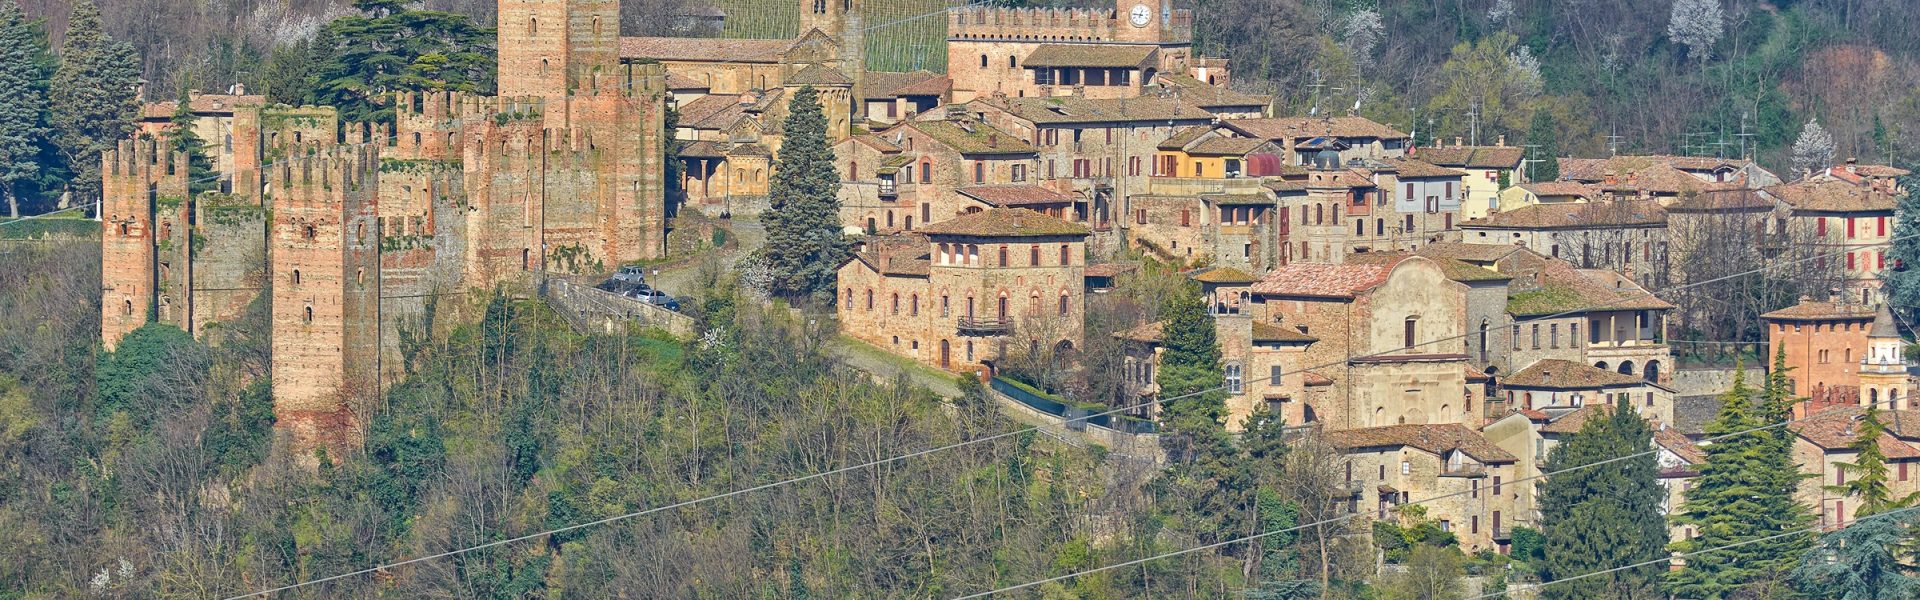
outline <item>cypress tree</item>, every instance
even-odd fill
[[[1231,442],[1224,429],[1226,392],[1219,389],[1224,383],[1214,323],[1196,289],[1188,286],[1170,301],[1165,311],[1169,316],[1162,329],[1163,349],[1157,381],[1160,385],[1161,421],[1171,435],[1163,437],[1176,457],[1190,454],[1215,455],[1224,454]]]
[[[1793,498],[1803,477],[1791,456],[1793,433],[1783,426],[1751,432],[1758,427],[1786,422],[1791,399],[1783,359],[1778,359],[1764,389],[1757,392],[1738,374],[1732,389],[1722,396],[1722,409],[1705,431],[1717,440],[1705,447],[1706,459],[1687,499],[1673,518],[1675,523],[1692,526],[1697,536],[1672,544],[1676,552],[1692,552],[1729,545],[1807,527],[1812,521],[1812,513]],[[1683,569],[1668,573],[1668,587],[1676,596],[1688,598],[1724,598],[1773,580],[1795,565],[1810,542],[1810,536],[1792,536],[1740,546],[1689,558]]]
[[[1538,569],[1542,582],[1551,582],[1626,565],[1650,561],[1666,555],[1667,527],[1660,515],[1660,506],[1667,495],[1659,483],[1656,458],[1647,452],[1652,436],[1651,428],[1622,400],[1603,415],[1589,418],[1580,431],[1552,450],[1543,468],[1550,472],[1640,454],[1628,459],[1556,474],[1541,483],[1540,508],[1545,547]],[[1657,586],[1661,568],[1652,566],[1543,587],[1540,596],[1549,600],[1596,599],[1653,599],[1661,596]]]
[[[1858,499],[1859,504],[1854,516],[1858,518],[1911,506],[1920,492],[1897,498],[1891,488],[1885,455],[1877,441],[1887,431],[1877,406],[1869,405],[1861,419],[1855,426],[1855,438],[1848,446],[1855,454],[1855,461],[1835,464],[1846,477],[1844,484],[1824,486],[1827,491]]]
[[[1539,182],[1558,180],[1559,174],[1557,159],[1559,153],[1556,134],[1557,125],[1551,114],[1542,109],[1533,113],[1526,139],[1529,146],[1534,146],[1532,158],[1540,162],[1529,163],[1528,177],[1530,181]]]
[[[776,159],[770,189],[770,211],[763,217],[767,231],[766,260],[773,273],[773,293],[793,299],[812,297],[830,302],[838,269],[849,254],[851,243],[842,233],[838,201],[839,176],[833,165],[833,154],[826,140],[826,121],[816,92],[810,86],[801,88],[790,101],[790,113],[784,121],[785,138]]]
[[[1920,179],[1906,177],[1901,183],[1904,190],[1897,202],[1893,235],[1887,254],[1893,268],[1882,270],[1880,274],[1890,309],[1901,312],[1909,323],[1920,318],[1920,194],[1916,194],[1913,186],[1920,183]]]
[[[41,174],[42,143],[46,135],[47,99],[46,47],[36,23],[29,21],[15,0],[7,0],[0,8],[0,195],[5,197],[10,217],[19,217],[22,186]]]
[[[201,193],[217,189],[216,176],[205,148],[205,143],[194,130],[195,118],[191,109],[189,91],[182,87],[175,110],[171,118],[171,128],[168,135],[169,145],[172,152],[186,154],[188,161],[188,189],[190,197],[198,197]]]
[[[80,0],[74,4],[68,23],[66,38],[61,48],[59,65],[53,76],[50,89],[53,110],[50,116],[54,142],[74,175],[69,187],[78,202],[98,200],[101,182],[99,155],[133,133],[133,119],[139,107],[136,89],[140,75],[138,55],[130,44],[109,38],[104,30],[99,9],[92,0]]]

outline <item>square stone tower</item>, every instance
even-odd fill
[[[183,272],[187,262],[175,255],[185,255],[186,223],[183,212],[188,189],[187,160],[184,155],[168,153],[163,143],[152,139],[126,140],[103,155],[102,252],[102,337],[105,347],[111,351],[120,339],[152,318],[175,315],[172,304],[175,295],[167,292],[179,279],[173,266]]]
[[[617,0],[500,0],[498,6],[498,94],[503,97],[526,96],[560,98],[575,90],[591,89],[596,83],[595,75],[613,73],[618,64],[619,28],[619,6]]]
[[[379,235],[376,217],[378,181],[378,149],[366,146],[298,146],[287,149],[288,157],[271,166],[268,181],[275,205],[269,239],[273,329],[271,370],[275,411],[280,427],[292,433],[296,453],[326,445],[331,452],[343,452],[358,442],[366,401],[375,395],[379,324]]]

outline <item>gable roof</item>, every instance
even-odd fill
[[[930,274],[930,260],[928,238],[917,233],[903,232],[891,235],[868,238],[861,251],[853,253],[852,259],[862,262],[875,271],[885,275],[924,277]]]
[[[1180,99],[1204,108],[1216,108],[1265,107],[1269,102],[1268,98],[1237,92],[1223,85],[1212,85],[1184,73],[1161,72],[1155,76],[1154,82],[1162,85]]]
[[[911,127],[963,154],[1020,154],[1037,153],[1037,148],[1020,138],[980,121],[927,120],[905,122],[902,126]]]
[[[1291,140],[1320,137],[1397,139],[1409,139],[1409,135],[1363,117],[1353,116],[1290,117],[1226,120],[1223,125],[1247,135],[1272,140]]]
[[[1422,247],[1415,253],[1432,258],[1444,257],[1464,261],[1482,263],[1493,263],[1517,252],[1525,251],[1524,247],[1512,244],[1479,244],[1463,242],[1436,242]]]
[[[1867,320],[1875,318],[1875,311],[1870,307],[1859,304],[1842,302],[1818,301],[1804,299],[1792,306],[1762,314],[1762,319],[1787,321],[1844,320]]]
[[[1518,187],[1539,197],[1564,197],[1568,196],[1591,200],[1598,199],[1601,195],[1601,191],[1598,186],[1574,181],[1553,181],[1551,182],[1538,182],[1522,184]]]
[[[1019,208],[992,208],[981,211],[963,214],[948,220],[939,221],[923,227],[918,231],[928,235],[957,235],[991,237],[1042,237],[1085,236],[1090,233],[1086,227],[1058,219],[1029,209]]]
[[[957,189],[958,193],[996,207],[1007,207],[1042,204],[1052,204],[1070,202],[1075,198],[1071,195],[1059,192],[1036,185],[1022,184],[1008,184],[965,187]]]
[[[1412,447],[1443,456],[1450,451],[1458,450],[1484,463],[1497,464],[1516,462],[1515,457],[1492,443],[1479,433],[1459,424],[1408,424],[1333,431],[1326,434],[1328,441],[1337,448],[1348,449],[1403,446]]]
[[[1319,338],[1300,332],[1296,329],[1292,329],[1264,322],[1257,321],[1251,324],[1251,341],[1257,343],[1306,343],[1317,342]]]
[[[1549,434],[1573,434],[1582,429],[1587,421],[1596,416],[1603,416],[1611,411],[1605,403],[1585,405],[1579,409],[1554,417],[1549,415],[1547,423],[1540,426],[1539,432]]]
[[[1044,43],[1035,48],[1021,63],[1023,67],[1080,67],[1103,68],[1140,68],[1157,54],[1158,46],[1148,45],[1096,44],[1060,44]]]
[[[1202,283],[1243,284],[1260,281],[1260,277],[1254,275],[1233,267],[1213,267],[1191,274],[1189,278]]]
[[[854,80],[838,69],[819,64],[812,64],[785,79],[782,85],[845,86],[852,85]]]
[[[1030,98],[995,98],[976,101],[1003,110],[1015,117],[1038,124],[1062,124],[1116,122],[1142,122],[1191,121],[1195,124],[1210,122],[1214,115],[1198,107],[1174,99],[1143,97],[1116,99],[1097,99],[1078,97]]]
[[[1789,428],[1797,435],[1825,451],[1846,450],[1857,438],[1858,423],[1854,420],[1865,412],[1864,408],[1856,406],[1835,406],[1789,424]],[[1907,459],[1920,458],[1920,450],[1889,433],[1883,433],[1877,440],[1878,446],[1888,459]]]
[[[1454,146],[1435,148],[1417,148],[1409,154],[1430,163],[1446,167],[1478,169],[1511,169],[1518,168],[1524,155],[1524,148],[1515,146]]]
[[[1281,266],[1272,270],[1259,282],[1251,286],[1254,293],[1271,296],[1296,296],[1351,299],[1358,294],[1372,289],[1384,283],[1397,263],[1391,264],[1341,264],[1300,262]]]
[[[1471,264],[1461,260],[1443,256],[1430,255],[1420,252],[1412,253],[1396,251],[1351,253],[1343,260],[1353,264],[1378,264],[1393,265],[1410,256],[1422,256],[1436,263],[1449,279],[1463,283],[1510,280],[1511,277],[1492,270]]]
[[[1651,384],[1638,376],[1618,373],[1582,363],[1560,359],[1541,359],[1509,377],[1501,383],[1506,386],[1538,389],[1561,390],[1599,389],[1611,387],[1636,387]]]
[[[1665,210],[1654,201],[1618,200],[1605,202],[1558,203],[1529,204],[1513,210],[1493,213],[1481,218],[1460,223],[1462,229],[1485,228],[1518,229],[1586,229],[1663,226],[1667,223]]]
[[[1797,210],[1819,212],[1892,212],[1896,203],[1892,196],[1870,187],[1836,180],[1808,181],[1764,187],[1765,192],[1787,203]]]
[[[1704,450],[1690,440],[1675,427],[1660,427],[1654,433],[1654,442],[1689,464],[1700,464],[1706,462],[1706,456]]]
[[[1459,170],[1443,167],[1422,160],[1407,158],[1387,158],[1381,160],[1387,165],[1401,178],[1431,178],[1464,177],[1468,174]]]
[[[865,73],[863,94],[866,100],[888,99],[899,96],[922,95],[944,95],[951,86],[951,81],[947,76],[923,70],[903,73],[869,71]]]
[[[1632,280],[1602,272],[1576,269],[1569,263],[1558,259],[1540,258],[1538,270],[1526,278],[1517,279],[1507,303],[1507,312],[1517,317],[1532,317],[1592,311],[1655,310],[1670,310],[1675,306],[1656,297]]]
[[[795,40],[772,40],[716,38],[656,37],[621,37],[619,41],[619,56],[623,59],[649,58],[665,61],[753,63],[777,63],[782,55],[794,46]]]

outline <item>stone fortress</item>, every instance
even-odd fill
[[[150,134],[124,142],[104,156],[102,338],[108,349],[149,320],[170,323],[201,337],[242,316],[252,302],[267,302],[272,331],[271,373],[276,417],[299,451],[322,447],[339,452],[355,445],[382,373],[398,370],[398,330],[430,324],[435,310],[460,311],[465,302],[438,303],[439,298],[487,288],[526,295],[549,274],[593,273],[664,254],[667,211],[663,184],[667,90],[662,65],[620,61],[617,0],[499,0],[499,96],[443,92],[396,95],[394,125],[344,124],[332,108],[268,106],[257,96],[201,96],[190,100],[218,167],[218,190],[190,196],[187,159]]]

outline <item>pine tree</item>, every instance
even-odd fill
[[[1920,185],[1920,179],[1909,178],[1901,182],[1904,191],[1898,199],[1888,257],[1893,268],[1882,270],[1880,274],[1890,309],[1903,313],[1906,322],[1920,321],[1920,194],[1915,194],[1914,185]]]
[[[419,9],[406,0],[353,0],[360,14],[343,17],[328,24],[315,41],[314,55],[323,57],[315,66],[314,104],[338,107],[343,120],[391,122],[393,107],[378,99],[393,92],[439,90],[486,92],[494,89],[495,63],[492,32],[471,22],[464,14]]]
[[[1536,161],[1528,164],[1528,180],[1534,182],[1547,182],[1557,180],[1559,176],[1557,134],[1557,125],[1552,115],[1544,109],[1534,111],[1527,135],[1527,145],[1534,147],[1532,159]]]
[[[838,201],[839,176],[833,165],[833,155],[826,138],[826,121],[816,92],[810,87],[802,87],[790,101],[790,113],[784,121],[785,138],[776,161],[770,188],[770,211],[763,217],[767,231],[766,259],[774,274],[773,291],[779,295],[795,299],[811,297],[831,302],[837,270],[849,254],[851,243],[842,233]]]
[[[1897,497],[1891,488],[1885,454],[1879,446],[1879,438],[1887,432],[1877,405],[1869,405],[1864,414],[1854,427],[1855,439],[1848,446],[1855,454],[1855,461],[1835,464],[1845,476],[1845,484],[1824,486],[1827,491],[1858,499],[1859,503],[1855,515],[1856,519],[1913,505],[1920,492]]]
[[[1909,600],[1920,595],[1920,579],[1911,575],[1898,550],[1912,538],[1914,519],[1913,515],[1889,516],[1857,521],[1840,530],[1822,535],[1818,545],[1806,553],[1791,575],[1796,588],[1812,600]]]
[[[23,186],[41,174],[42,143],[46,135],[47,101],[46,48],[36,23],[29,21],[15,0],[7,0],[0,8],[0,194],[6,198],[10,217],[19,217]]]
[[[196,119],[191,109],[189,91],[183,87],[178,98],[175,111],[171,118],[171,127],[168,134],[171,152],[186,154],[188,161],[188,189],[190,197],[198,197],[201,193],[219,188],[218,183],[203,141],[194,129]]]
[[[92,0],[80,0],[74,4],[68,23],[66,38],[61,48],[59,65],[51,83],[50,94],[53,109],[50,118],[56,145],[73,174],[69,189],[73,191],[77,202],[98,200],[101,180],[99,155],[133,133],[133,119],[140,107],[136,89],[140,75],[139,57],[132,46],[109,37],[104,30],[99,9]]]
[[[1177,456],[1191,452],[1203,454],[1221,454],[1230,443],[1224,427],[1226,393],[1220,389],[1224,382],[1214,324],[1198,291],[1189,286],[1169,302],[1165,312],[1169,317],[1162,329],[1163,349],[1157,381],[1160,385],[1161,423],[1173,435],[1163,436]]]
[[[1676,552],[1694,552],[1752,540],[1806,527],[1813,520],[1810,511],[1794,499],[1803,476],[1791,458],[1792,432],[1782,425],[1758,431],[1751,430],[1786,421],[1791,400],[1783,362],[1777,362],[1764,390],[1756,391],[1738,374],[1732,389],[1722,396],[1722,409],[1705,431],[1717,440],[1705,447],[1707,459],[1673,522],[1690,526],[1697,536],[1672,544]],[[1683,569],[1668,573],[1668,587],[1676,596],[1688,598],[1722,598],[1772,582],[1795,564],[1810,542],[1809,536],[1793,536],[1739,546],[1690,558]]]
[[[1657,460],[1649,453],[1652,430],[1623,400],[1603,415],[1588,419],[1580,431],[1552,450],[1543,468],[1550,472],[1611,460],[1616,462],[1554,474],[1541,485],[1540,508],[1545,547],[1537,568],[1544,583],[1623,566],[1653,560],[1666,555],[1667,528],[1660,515],[1660,506],[1667,494],[1658,482]],[[1650,567],[1572,581],[1543,588],[1541,596],[1547,599],[1649,599],[1658,597],[1659,568]]]

